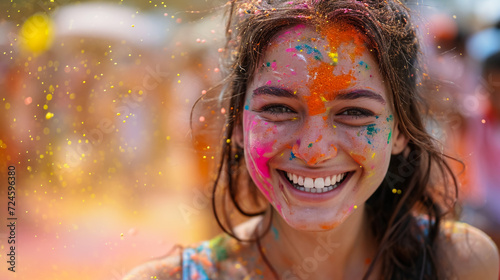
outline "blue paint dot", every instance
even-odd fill
[[[244,109],[247,110],[249,110],[249,106],[247,105],[245,105]]]
[[[291,153],[290,160],[295,159],[293,158],[297,158],[296,157],[293,152],[293,150]]]

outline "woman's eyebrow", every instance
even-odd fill
[[[353,90],[355,91],[343,92],[337,93],[333,99],[340,100],[352,100],[360,98],[367,98],[372,99],[379,102],[383,105],[387,104],[385,100],[381,95],[369,90]]]
[[[253,91],[253,97],[261,95],[270,95],[278,97],[282,97],[298,99],[298,96],[291,91],[287,89],[277,87],[267,86],[261,86]]]

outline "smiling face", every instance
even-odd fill
[[[391,153],[399,153],[405,145],[396,128],[389,99],[389,90],[384,83],[377,63],[366,46],[362,35],[353,27],[334,24],[318,30],[304,26],[296,26],[279,33],[270,43],[262,59],[262,65],[256,72],[246,92],[242,126],[236,129],[237,140],[244,149],[247,168],[256,185],[290,226],[298,229],[315,231],[332,229],[345,220],[352,212],[360,208],[381,183],[387,172]]]

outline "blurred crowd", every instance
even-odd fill
[[[223,1],[110,1],[106,2],[62,0],[40,1],[12,1],[1,4],[0,37],[0,178],[5,179],[8,166],[15,166],[18,172],[16,200],[16,214],[18,218],[18,271],[15,275],[1,268],[0,279],[119,279],[134,266],[167,253],[176,244],[188,244],[211,237],[219,231],[212,218],[210,195],[211,170],[216,164],[216,151],[220,134],[213,129],[226,112],[215,106],[191,116],[191,107],[223,78],[218,55],[224,47]],[[422,70],[422,79],[430,109],[429,128],[442,145],[444,152],[462,161],[466,165],[455,164],[461,185],[462,220],[483,229],[500,245],[500,183],[500,28],[500,5],[494,1],[468,1],[452,0],[412,4],[423,40],[426,65]],[[6,235],[0,230],[0,263],[6,263]],[[1,218],[5,217],[7,190],[0,188]],[[193,135],[190,128],[191,120],[196,131],[205,127],[205,133]]]

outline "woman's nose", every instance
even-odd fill
[[[303,160],[308,165],[313,166],[332,158],[336,157],[337,153],[337,148],[335,147],[333,139],[335,136],[334,128],[329,129],[324,120],[320,126],[319,123],[304,123],[303,128],[298,133],[296,141],[292,147],[292,158],[297,158]]]

